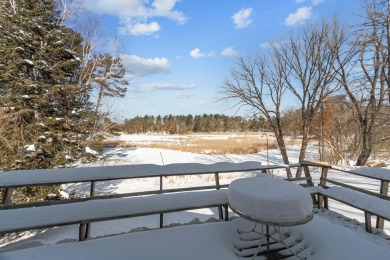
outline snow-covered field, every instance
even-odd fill
[[[237,228],[248,225],[246,221],[238,219],[230,222],[175,227],[168,229],[131,233],[79,243],[62,243],[77,240],[78,226],[68,226],[19,234],[12,237],[6,236],[0,239],[0,250],[13,252],[0,254],[0,259],[54,259],[70,259],[155,259],[235,259],[232,243]],[[361,212],[330,200],[330,208],[354,220],[350,220],[333,212],[316,210],[315,218],[307,224],[287,229],[293,239],[303,240],[306,248],[302,254],[309,259],[390,259],[390,240],[385,240],[386,234],[372,235],[364,232],[364,225],[358,224],[365,219]],[[131,164],[146,164],[201,163],[259,161],[263,164],[277,164],[282,162],[280,154],[277,150],[270,150],[267,157],[267,151],[249,155],[218,155],[196,154],[169,150],[148,148],[112,148],[104,150],[100,161],[90,165],[79,165],[79,167]],[[158,215],[145,217],[93,223],[91,237],[98,237],[157,228],[159,224]],[[153,189],[158,188],[158,180],[149,179],[145,180],[126,180],[98,183],[97,192],[110,194]],[[216,210],[203,209],[191,211],[167,214],[165,223],[173,225],[191,222],[215,222]],[[215,181],[210,177],[187,176],[189,177],[169,177],[164,180],[164,186],[191,186]],[[117,137],[122,141],[135,142],[146,142],[164,139],[172,139],[172,136],[150,136],[129,135]],[[64,186],[64,191],[85,194],[89,191],[89,186],[76,183]],[[364,178],[345,177],[344,181],[371,189],[377,189]],[[289,147],[289,155],[292,163],[298,162],[299,147]],[[239,174],[221,174],[221,183],[229,183],[238,177]],[[306,159],[318,159],[316,147],[310,147]],[[273,174],[285,177],[285,170],[275,170]],[[390,235],[389,223],[386,223],[385,232]],[[316,181],[319,177],[319,173],[315,172],[313,176]],[[210,136],[210,138],[225,138],[224,136],[216,137]],[[47,247],[37,246],[52,245]]]

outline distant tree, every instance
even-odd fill
[[[194,124],[193,121],[193,116],[190,114],[186,116],[185,123],[186,127],[188,131],[193,131]]]
[[[198,115],[196,115],[194,119],[194,123],[193,130],[195,132],[202,132],[203,127],[202,126],[202,118]]]
[[[327,161],[333,164],[337,164],[341,161],[345,160],[348,156],[353,156],[357,148],[355,141],[357,134],[355,121],[354,121],[350,105],[347,101],[345,95],[336,95],[328,98],[322,105],[320,110],[316,114],[312,122],[311,133],[318,141],[318,145],[320,157],[322,160]]]
[[[161,115],[159,115],[156,117],[155,126],[155,131],[158,132],[162,132],[163,130],[163,121]]]
[[[302,131],[301,124],[302,126],[302,113],[300,108],[298,109],[293,109],[291,108],[283,112],[282,119],[283,124],[282,126],[286,134],[294,138],[296,138],[300,136]]]

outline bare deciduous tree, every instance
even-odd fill
[[[281,121],[281,105],[289,101],[282,99],[284,93],[289,90],[298,102],[302,116],[301,125],[302,142],[299,159],[305,159],[309,136],[310,126],[316,112],[327,98],[338,90],[340,85],[335,79],[337,72],[335,49],[342,52],[347,40],[345,29],[335,18],[332,22],[323,21],[319,26],[311,25],[304,27],[297,33],[292,31],[287,39],[270,44],[270,49],[262,56],[258,56],[254,59],[239,59],[238,68],[232,71],[232,80],[226,80],[223,92],[226,98],[235,98],[239,104],[246,105],[253,108],[255,113],[259,113],[265,117],[274,132],[285,163],[289,162],[283,137],[283,125]],[[345,55],[340,62],[345,65],[351,56]],[[299,170],[297,176],[301,175]]]
[[[62,25],[66,20],[69,24],[70,21],[74,22],[81,12],[85,11],[83,3],[83,0],[56,0],[57,6],[57,7],[60,11],[61,12],[59,22]]]
[[[388,36],[388,1],[369,0],[363,2],[364,11],[363,22],[358,28],[355,35],[355,41],[353,47],[356,51],[354,62],[346,66],[339,61],[339,57],[343,57],[343,53],[337,53],[339,64],[341,68],[338,72],[338,80],[343,86],[352,104],[355,118],[359,128],[360,144],[360,151],[355,165],[364,165],[367,161],[372,151],[374,142],[373,136],[378,116],[384,104],[389,86],[389,81]],[[386,14],[383,12],[387,4]],[[381,18],[385,15],[385,19]]]
[[[240,58],[237,62],[237,68],[231,71],[231,79],[226,79],[224,83],[224,88],[222,92],[225,98],[238,100],[239,105],[252,107],[254,114],[260,114],[265,117],[269,126],[274,133],[285,164],[289,163],[283,132],[281,118],[281,111],[282,97],[286,90],[286,83],[282,75],[286,69],[285,64],[281,61],[279,56],[273,54],[272,50],[267,57],[264,55],[258,55],[254,58]],[[271,44],[273,51],[277,48],[275,43]],[[290,170],[287,174],[291,175]]]
[[[83,37],[84,41],[81,60],[81,68],[79,80],[79,85],[86,85],[91,87],[93,79],[93,72],[95,71],[97,62],[94,58],[94,53],[96,52],[96,48],[99,42],[101,27],[101,23],[96,15],[91,14],[86,17],[84,17],[83,21],[77,24],[76,28],[80,32]]]
[[[335,78],[341,66],[335,66],[336,62],[336,52],[344,52],[347,48],[347,37],[346,28],[335,18],[330,22],[324,20],[318,25],[310,25],[303,27],[301,31],[295,36],[291,34],[288,40],[283,42],[278,49],[275,50],[281,58],[282,62],[286,63],[286,69],[283,74],[287,87],[297,100],[300,106],[302,121],[301,129],[302,139],[299,160],[304,160],[306,156],[306,151],[309,140],[309,136],[311,123],[316,113],[327,98],[339,90],[340,85]],[[352,55],[344,55],[340,61],[341,65],[348,64]],[[301,172],[297,171],[297,176],[300,176]]]

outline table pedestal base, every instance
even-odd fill
[[[271,226],[274,229],[272,233],[270,232],[270,226],[266,225],[255,223],[253,228],[249,231],[237,230],[238,235],[241,242],[237,244],[241,245],[234,245],[237,250],[235,254],[241,257],[252,257],[253,260],[258,256],[262,255],[267,257],[267,259],[281,259],[290,257],[294,256],[298,259],[302,259],[299,255],[290,248],[295,246],[298,242],[288,245],[285,240],[288,236],[287,234],[283,234],[278,226]],[[256,228],[260,225],[260,231]]]

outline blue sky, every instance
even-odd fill
[[[98,15],[103,27],[103,38],[116,37],[123,46],[123,61],[127,70],[126,78],[130,83],[126,97],[110,101],[109,105],[115,114],[119,115],[119,120],[136,116],[151,115],[216,113],[230,115],[246,115],[246,110],[233,108],[233,103],[219,100],[220,92],[224,79],[229,77],[229,71],[235,64],[237,57],[251,55],[266,47],[269,41],[282,38],[288,31],[297,29],[301,25],[315,22],[325,17],[336,15],[346,22],[352,22],[354,18],[353,14],[359,11],[360,1],[356,0],[172,0],[84,0],[87,8]]]

